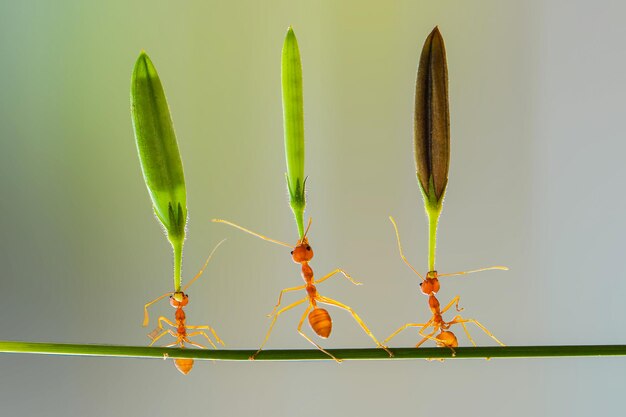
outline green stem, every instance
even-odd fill
[[[304,237],[304,208],[295,208],[294,208],[293,204],[292,207],[295,218],[297,225],[300,240]]]
[[[439,209],[429,210],[427,207],[427,214],[429,221],[429,233],[428,256],[428,263],[429,271],[435,271],[436,244],[437,240],[437,233],[438,223],[441,211],[441,205]]]
[[[376,348],[358,349],[329,349],[328,351],[339,358],[354,360],[381,360],[428,359],[503,358],[561,357],[598,356],[626,356],[626,345],[580,345],[576,346],[518,346],[496,347],[467,347],[455,348],[456,356],[447,348],[393,348],[394,357],[390,358],[384,350]],[[123,357],[190,358],[202,360],[240,361],[247,360],[256,350],[215,350],[164,348],[156,347],[72,344],[40,343],[9,341],[0,341],[0,353],[20,353],[89,356]],[[297,350],[264,350],[255,358],[259,361],[333,360],[320,351],[315,349]]]
[[[180,292],[181,290],[182,257],[183,245],[182,239],[180,242],[176,241],[173,241],[172,244],[174,255],[174,284],[175,292]]]

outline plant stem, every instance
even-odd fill
[[[429,233],[428,256],[428,263],[429,271],[435,271],[436,246],[437,240],[437,233],[438,223],[441,212],[441,205],[431,208],[427,203],[426,208],[427,215],[429,222]]]
[[[174,260],[174,287],[176,292],[181,292],[182,272],[182,261],[183,241],[172,241],[173,252]]]
[[[341,359],[360,360],[440,359],[491,358],[569,357],[588,356],[626,356],[626,345],[580,345],[576,346],[518,346],[496,347],[463,347],[455,349],[455,357],[451,350],[446,348],[391,348],[395,356],[391,359],[386,352],[378,348],[356,349],[328,349],[330,353]],[[212,350],[130,346],[40,343],[9,341],[0,341],[0,353],[20,353],[87,356],[118,357],[189,358],[204,360],[213,360],[236,361],[248,360],[255,350]],[[256,361],[291,361],[314,360],[332,360],[321,351],[314,349],[298,349],[296,350],[264,350],[256,357]]]
[[[290,203],[296,222],[299,236],[299,239],[303,239],[305,230],[304,225],[304,206],[299,204],[297,203]]]

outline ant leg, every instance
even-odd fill
[[[310,338],[301,330],[305,319],[313,307],[309,305],[304,312],[301,318],[297,328],[298,333],[308,341],[315,346],[320,350],[329,356],[338,363],[341,363],[342,361],[331,354],[324,349]]]
[[[451,321],[447,323],[449,327],[455,324],[461,324],[466,335],[468,339],[472,344],[474,347],[478,347],[477,346],[470,334],[465,323],[468,322],[462,316],[458,315],[451,320]],[[457,311],[461,311],[458,308],[458,302],[457,305]]]
[[[459,307],[460,296],[456,295],[441,311],[441,314],[445,313],[448,310],[454,305],[458,313],[464,309]],[[474,341],[470,335],[465,324],[461,322],[465,333],[468,338],[472,344],[476,347],[476,345]],[[454,319],[450,322],[446,323],[448,327],[447,328],[456,323]],[[451,350],[454,356],[456,355],[456,351],[452,347],[448,346]],[[438,344],[439,342],[436,337],[434,339]],[[461,316],[456,316],[459,317]]]
[[[400,257],[408,267],[423,280],[425,280],[424,279],[420,273],[410,264],[406,258],[403,253],[399,232],[396,224],[395,221],[392,216],[388,216],[393,225],[396,235],[398,247],[400,253]]]
[[[285,307],[280,310],[274,315],[267,333],[265,338],[263,342],[259,348],[249,359],[253,361],[260,352],[268,340],[278,317],[284,312],[289,310],[307,301],[308,297],[304,297],[304,298],[289,305]]]
[[[473,319],[467,319],[460,316],[457,316],[453,318],[453,319],[450,323],[454,324],[455,323],[461,323],[465,329],[465,323],[473,323],[482,330],[486,334],[499,344],[502,346],[507,346],[499,340],[485,327],[479,322],[477,320]],[[466,329],[466,334],[467,334],[469,338],[469,335]],[[474,346],[476,346],[475,343]]]
[[[152,342],[148,345],[151,346],[162,337],[169,332],[166,330],[164,330],[161,332],[153,338],[152,337]]]
[[[277,309],[280,305],[282,301],[283,294],[287,292],[295,291],[305,289],[306,287],[305,285],[301,285],[296,287],[286,288],[280,291],[280,292],[277,303],[271,313],[267,314],[267,317],[272,317],[275,313]]]
[[[427,323],[408,323],[404,325],[403,325],[382,342],[384,344],[390,340],[401,332],[410,327],[423,327],[427,325]]]
[[[187,341],[188,344],[201,349],[207,349],[207,347],[201,344],[190,341]],[[217,349],[216,347],[215,349]]]
[[[441,314],[445,313],[448,310],[452,307],[452,305],[456,304],[456,311],[458,312],[463,311],[463,308],[459,308],[459,306],[460,296],[456,296],[441,310]]]
[[[172,327],[176,327],[176,325],[171,321],[165,317],[161,316],[158,320],[158,324],[156,328],[149,334],[148,333],[148,337],[152,339],[152,341],[149,346],[151,346],[160,338],[166,333],[167,333],[167,330],[164,330],[162,322],[165,322]],[[161,332],[159,334],[159,331],[163,331]],[[176,337],[176,335],[173,336]]]
[[[504,266],[491,266],[493,267],[482,268],[474,270],[456,272],[452,273],[440,274],[436,275],[439,277],[451,276],[464,275],[473,273],[478,272],[490,270],[509,270],[509,268]]]
[[[322,282],[333,276],[338,273],[340,273],[347,279],[355,285],[362,285],[362,283],[354,280],[348,273],[343,270],[339,268],[338,268],[321,278],[317,280],[314,280],[314,283],[317,284]]]
[[[207,347],[198,343],[196,343],[188,339],[188,338],[201,335],[205,337],[214,349],[217,349],[216,345],[215,345],[204,331],[198,331],[187,334],[186,342],[196,347],[203,349],[207,349]]]
[[[322,303],[335,306],[347,311],[352,315],[355,320],[370,338],[375,342],[377,346],[383,349],[393,358],[393,353],[385,346],[380,343],[358,315],[351,307],[329,298],[321,296],[318,296],[317,299]]]
[[[195,330],[208,330],[212,333],[215,338],[217,342],[223,346],[225,346],[224,342],[220,339],[215,330],[210,326],[206,325],[194,326],[189,325],[185,327],[188,329]],[[208,338],[205,333],[203,331],[202,333],[205,334],[205,338],[206,336]]]
[[[424,327],[421,331],[420,329],[420,335],[424,336],[424,337],[416,346],[416,348],[420,347],[426,340],[430,340],[434,341],[437,345],[438,346],[442,346],[440,341],[437,337],[433,337],[433,336],[436,332],[441,330],[441,327],[437,325],[433,325],[433,332],[432,332],[427,335],[421,333],[428,327]],[[452,356],[456,356],[456,352],[454,348],[450,346],[446,346],[452,351]],[[443,361],[443,358],[438,360]]]
[[[419,332],[419,334],[424,337],[423,338],[415,347],[417,348],[421,346],[422,344],[428,340],[432,340],[437,343],[437,339],[432,336],[437,332],[438,329],[436,328],[429,334],[427,335],[423,333],[424,330],[430,326],[424,326]]]
[[[182,291],[186,291],[191,285],[194,282],[201,276],[212,258],[213,255],[219,247],[226,239],[223,239],[215,246],[209,255],[204,264],[197,274],[183,287]]]
[[[460,322],[466,335],[474,347],[478,347],[477,346],[470,334],[465,323],[466,322]],[[453,320],[454,322],[454,319]]]
[[[164,322],[171,326],[172,327],[178,327],[172,321],[167,318],[163,316],[160,316],[158,320],[158,328],[163,329],[162,321],[163,322]]]
[[[158,340],[166,334],[170,334],[172,336],[177,339],[177,335],[170,329],[166,329],[168,330],[165,330],[155,338],[149,346],[151,346]],[[179,344],[178,339],[177,341],[171,344],[164,346],[165,347],[171,347]]]
[[[148,325],[149,319],[148,311],[147,309],[153,304],[159,301],[169,295],[171,296],[172,294],[173,293],[169,292],[163,295],[158,297],[152,301],[144,305],[144,317],[143,324],[142,324],[144,327]]]

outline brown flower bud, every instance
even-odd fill
[[[414,131],[414,140],[417,175],[427,205],[432,204],[440,205],[447,185],[450,155],[450,127],[448,93],[448,75],[444,42],[438,27],[435,27],[427,38],[422,49],[416,81]]]

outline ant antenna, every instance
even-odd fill
[[[423,281],[424,279],[420,273],[410,264],[404,255],[401,243],[398,229],[395,221],[392,216],[388,216],[393,225],[396,234],[398,247],[402,261],[403,260]]]
[[[302,239],[300,240],[302,241],[306,238],[310,227],[312,222],[312,218],[310,217],[308,222],[307,227],[305,231]]]
[[[438,274],[438,277],[451,276],[463,275],[478,272],[489,270],[509,270],[509,268],[504,266],[494,266],[490,267],[484,268],[474,270],[457,272],[444,274]]]
[[[206,268],[210,261],[212,257],[220,245],[221,245],[228,239],[223,239],[214,247],[204,264],[197,274],[184,286],[182,290],[186,291],[188,287],[200,277]]]
[[[250,230],[238,225],[228,221],[221,219],[213,219],[210,221],[217,223],[223,223],[231,226],[257,237],[270,242],[292,248],[292,245],[276,240],[267,237],[254,232]]]

